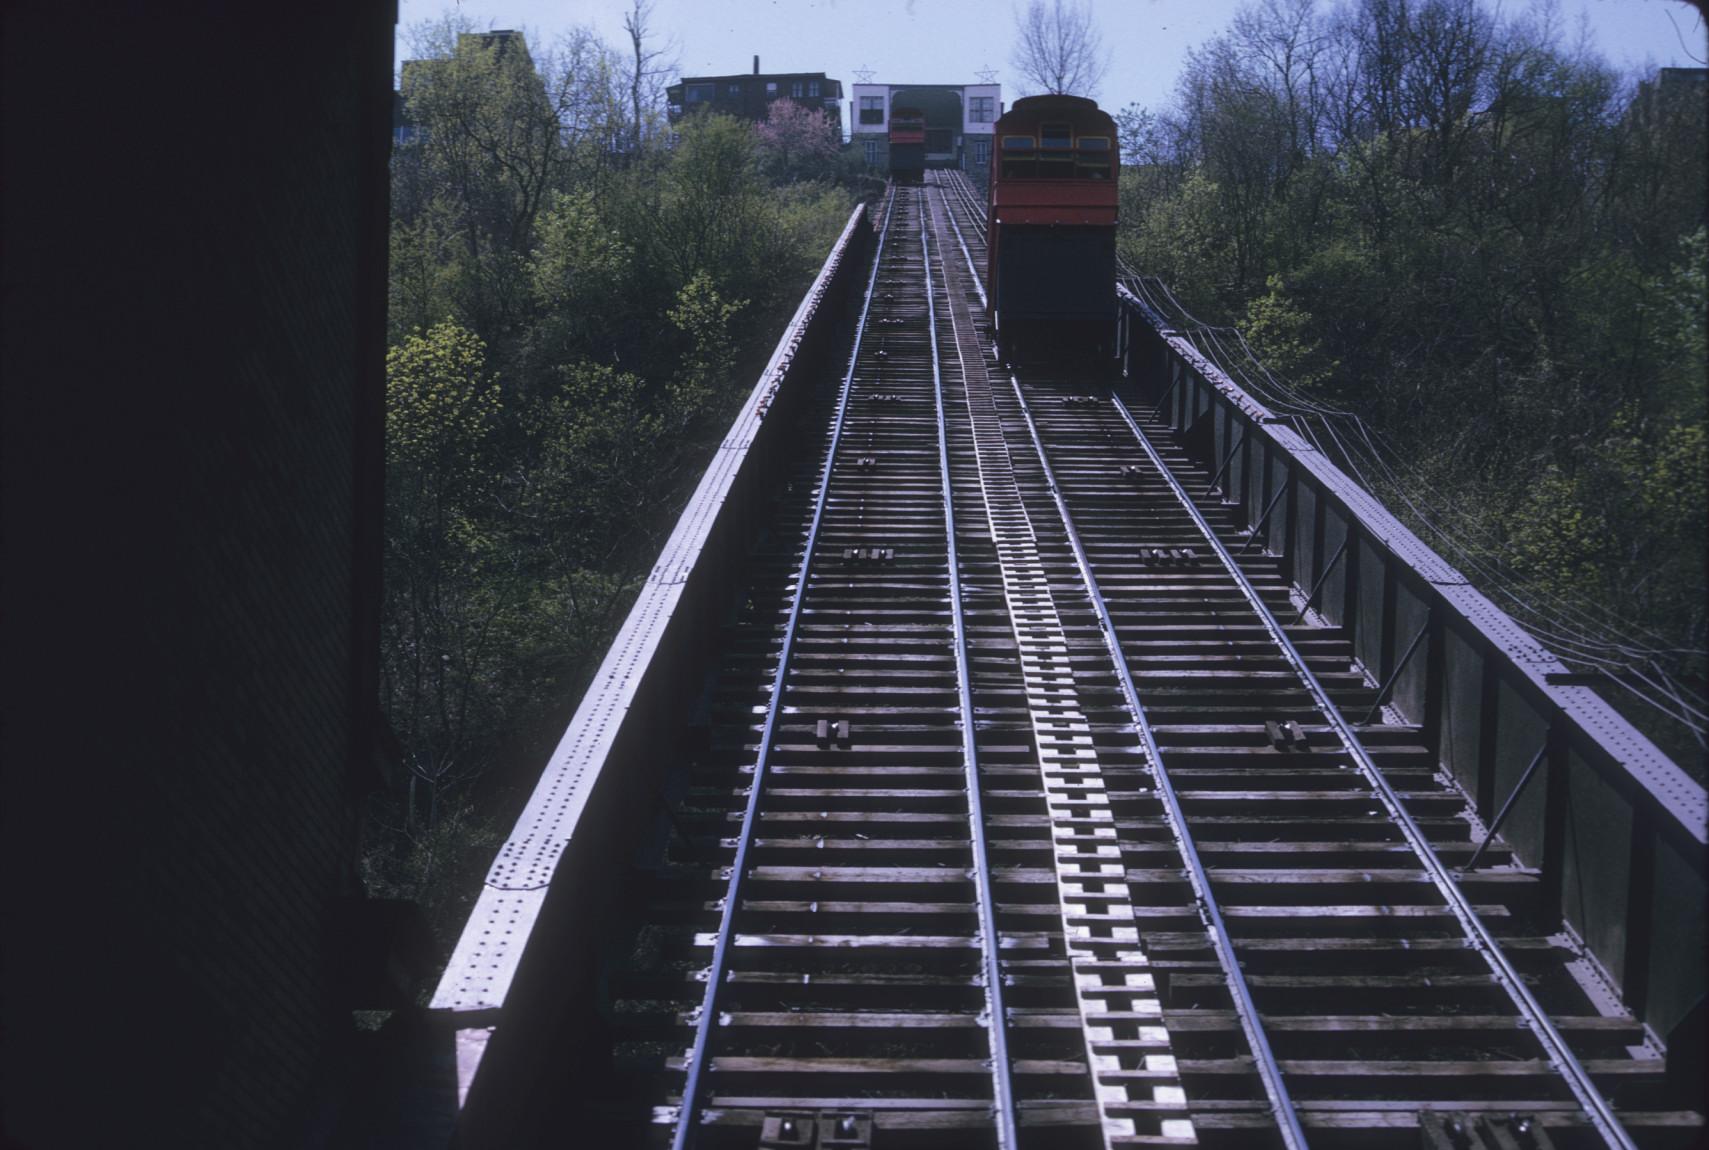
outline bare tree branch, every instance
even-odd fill
[[[1070,94],[1094,97],[1110,64],[1109,52],[1101,47],[1092,16],[1091,0],[1030,0],[1025,11],[1015,13],[1017,40],[1012,59],[1026,86],[1052,94]]]
[[[656,0],[632,0],[630,10],[624,14],[623,25],[629,37],[633,53],[633,67],[630,86],[632,119],[631,128],[631,147],[634,154],[639,154],[645,123],[644,111],[656,105],[663,79],[674,67],[671,57],[675,46],[669,42],[661,46],[649,46]]]

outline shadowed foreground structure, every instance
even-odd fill
[[[4,525],[6,589],[4,1139],[24,1146],[285,1146],[320,1141],[341,1121],[357,1051],[350,1010],[377,1003],[382,908],[359,900],[360,798],[384,764],[375,752],[389,113],[394,4],[302,5],[259,19],[231,6],[7,5],[4,18]]]

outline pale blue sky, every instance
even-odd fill
[[[823,71],[847,85],[856,82],[856,69],[870,69],[874,82],[974,83],[985,68],[994,70],[1007,102],[1016,97],[1016,79],[1009,61],[1016,1],[910,0],[657,0],[655,21],[661,35],[672,39],[681,74],[712,75],[749,71],[757,52],[764,72]],[[1096,19],[1115,57],[1098,99],[1113,111],[1133,101],[1155,107],[1170,96],[1186,51],[1227,27],[1243,0],[1094,0]],[[1615,65],[1696,66],[1706,55],[1704,25],[1695,8],[1678,0],[1558,0],[1559,15],[1570,39],[1583,19],[1592,44]],[[571,26],[588,25],[614,46],[627,46],[621,20],[629,0],[400,0],[398,61],[410,56],[409,28],[450,10],[463,12],[482,28],[526,28],[532,42],[552,39]],[[1510,14],[1525,11],[1530,0],[1502,0],[1498,10]]]

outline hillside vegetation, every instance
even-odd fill
[[[1623,76],[1538,14],[1507,20],[1476,0],[1362,0],[1332,9],[1297,0],[1264,0],[1189,58],[1169,106],[1123,112],[1122,252],[1130,266],[1173,287],[1175,300],[1152,284],[1160,305],[1236,372],[1251,379],[1483,588],[1577,666],[1611,670],[1624,685],[1604,691],[1688,767],[1699,765],[1701,738],[1668,716],[1703,710],[1705,619],[1705,72],[1693,69]]]
[[[584,31],[534,51],[517,34],[477,35],[451,17],[418,33],[417,57],[403,65],[404,138],[393,154],[383,704],[403,761],[396,787],[375,798],[365,859],[369,890],[421,901],[444,949],[454,941],[487,867],[711,451],[853,207],[858,180],[842,163],[834,131],[823,115],[780,101],[766,125],[696,114],[671,131],[662,123],[651,47],[625,57]]]

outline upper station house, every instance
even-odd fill
[[[870,168],[889,170],[888,129],[893,108],[918,108],[926,118],[925,161],[926,167],[956,167],[983,175],[990,164],[993,126],[1003,111],[1000,85],[892,84],[855,83],[848,122],[851,142]],[[668,113],[673,124],[699,107],[757,122],[766,119],[771,101],[784,98],[824,111],[841,136],[843,84],[821,72],[763,74],[755,55],[752,74],[685,77],[667,88]]]
[[[983,176],[989,168],[994,124],[1003,111],[1000,85],[890,84],[862,83],[853,85],[851,136],[869,167],[888,169],[888,131],[891,114],[901,107],[921,110],[926,120],[924,164],[929,168],[960,168]]]

